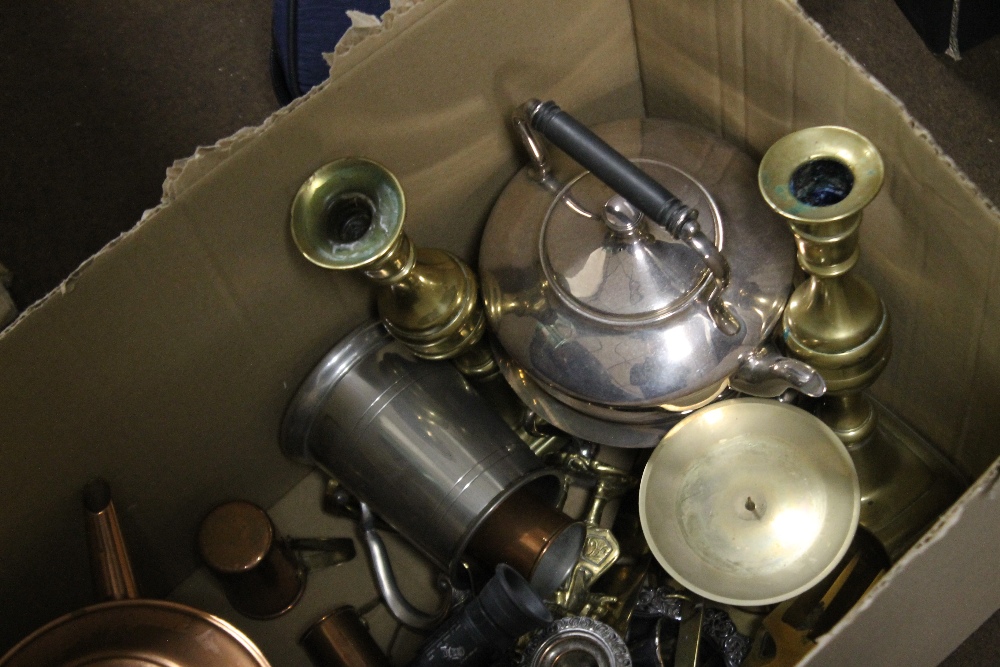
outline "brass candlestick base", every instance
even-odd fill
[[[959,498],[969,484],[962,474],[931,445],[879,403],[871,401],[877,415],[877,430],[869,439],[849,448],[857,470],[862,494],[860,523],[881,542],[892,562],[898,560],[926,531],[937,518]]]
[[[820,583],[795,598],[781,603],[766,616],[756,633],[749,653],[743,663],[743,667],[791,667],[799,663],[816,645],[816,640],[830,630],[881,578],[890,566],[882,547],[872,536],[864,531],[858,531],[847,553],[835,569]]]
[[[361,158],[346,158],[328,164],[316,171],[301,187],[293,202],[291,228],[294,240],[306,258],[320,266],[331,269],[358,269],[378,287],[376,295],[379,314],[389,332],[423,359],[454,359],[460,370],[472,377],[487,376],[497,371],[490,350],[483,340],[485,317],[479,301],[477,280],[471,269],[455,255],[439,249],[415,249],[402,229],[405,213],[405,200],[402,189],[394,175],[377,163]]]

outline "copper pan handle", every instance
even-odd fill
[[[103,479],[95,479],[85,486],[83,492],[83,502],[85,510],[85,525],[92,576],[96,593],[100,601],[134,599],[139,597],[138,589],[107,481]]]

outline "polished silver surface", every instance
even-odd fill
[[[595,133],[701,213],[706,237],[722,249],[731,267],[731,281],[721,296],[741,327],[736,336],[720,331],[707,304],[715,284],[698,253],[655,224],[642,225],[623,243],[622,232],[610,229],[604,215],[580,215],[578,208],[602,213],[615,192],[561,154],[551,155],[551,173],[566,186],[555,196],[531,178],[527,167],[514,177],[496,203],[482,239],[479,268],[489,321],[497,340],[516,368],[523,369],[538,386],[562,402],[568,399],[616,410],[685,410],[705,403],[725,390],[742,357],[759,346],[775,326],[791,288],[795,249],[788,227],[764,204],[757,191],[755,162],[716,136],[688,126],[659,119],[634,119],[598,126]]]
[[[692,414],[672,429],[649,458],[640,484],[639,505],[642,530],[656,559],[680,584],[699,595],[726,604],[753,606],[774,603],[795,596],[816,584],[835,567],[851,543],[860,515],[859,479],[846,447],[827,425],[802,409],[772,400],[745,398],[719,402]]]
[[[586,314],[598,322],[626,326],[655,320],[683,309],[703,287],[704,273],[701,259],[685,245],[673,242],[664,231],[657,235],[658,228],[650,224],[636,211],[630,213],[626,207],[630,205],[588,172],[572,181],[563,189],[589,209],[603,211],[600,225],[583,225],[577,211],[559,203],[554,204],[542,223],[539,251],[543,275],[569,307]],[[709,211],[713,241],[720,237],[719,216],[708,193],[684,173],[663,162],[637,158],[642,169]]]
[[[606,624],[588,617],[570,616],[559,620],[534,637],[524,649],[521,667],[632,667],[632,661],[625,642],[617,632]]]
[[[820,397],[826,393],[826,384],[822,376],[809,365],[799,360],[783,356],[770,344],[765,344],[760,347],[745,354],[736,373],[730,380],[730,386],[736,390],[755,397],[772,398],[780,396],[791,388],[811,397]]]
[[[472,534],[488,513],[512,492],[531,481],[552,474],[451,364],[422,360],[389,335],[379,322],[362,326],[336,345],[308,376],[287,410],[282,430],[281,446],[288,456],[313,464],[334,478],[445,571],[452,571]],[[537,481],[539,485],[551,481],[553,492],[558,485],[554,478]]]
[[[528,120],[524,125],[529,135],[532,129],[536,130],[645,215],[674,238],[689,246],[702,260],[715,282],[707,297],[708,312],[719,329],[727,335],[736,335],[741,330],[741,323],[721,298],[722,293],[728,285],[731,275],[728,261],[717,246],[701,231],[698,209],[682,198],[678,198],[665,184],[650,175],[634,162],[625,157],[582,123],[550,101],[528,100],[513,114],[515,125],[521,118]]]
[[[658,408],[653,409],[626,411],[590,404],[576,408],[568,399],[561,400],[551,393],[544,391],[534,379],[511,362],[501,350],[494,350],[500,372],[527,407],[547,422],[570,434],[598,444],[627,448],[651,448],[656,446],[672,425],[684,417],[684,413],[677,413]]]

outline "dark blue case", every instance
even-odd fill
[[[279,101],[284,104],[301,95],[328,77],[329,69],[321,54],[332,50],[352,23],[346,14],[346,10],[356,10],[379,16],[389,9],[389,0],[273,0],[271,76],[274,89]]]

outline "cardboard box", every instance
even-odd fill
[[[639,115],[667,116],[712,129],[757,155],[792,129],[819,124],[846,124],[873,139],[887,161],[888,181],[864,217],[861,272],[877,287],[893,316],[894,354],[873,393],[978,482],[805,661],[810,665],[935,665],[1000,605],[1000,582],[992,557],[1000,547],[996,426],[1000,372],[1000,216],[885,89],[869,76],[792,3],[784,0],[633,0],[627,3],[592,0],[428,0],[395,7],[378,28],[350,33],[332,59],[331,81],[267,120],[172,168],[161,204],[0,335],[0,596],[0,646],[6,647],[49,618],[91,602],[78,491],[95,474],[110,479],[146,595],[165,596],[196,570],[192,537],[201,518],[214,504],[238,496],[279,510],[279,524],[298,520],[293,506],[315,490],[308,470],[284,459],[276,445],[280,419],[297,385],[330,346],[373,310],[367,286],[357,276],[332,274],[303,261],[290,238],[287,212],[296,189],[315,168],[337,157],[358,154],[378,159],[396,173],[409,198],[407,230],[417,244],[447,248],[474,262],[481,230],[494,199],[523,160],[507,125],[511,108],[530,97],[551,98],[588,123]],[[360,578],[333,571],[323,575],[332,590],[309,584],[327,606],[362,598]],[[275,665],[306,665],[293,634],[283,650],[261,642]],[[230,618],[257,639],[263,625]]]

